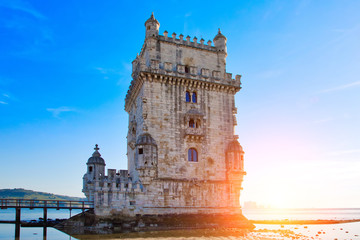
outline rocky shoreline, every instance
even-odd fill
[[[192,229],[215,229],[226,228],[249,229],[251,230],[255,228],[254,224],[253,224],[241,214],[232,215],[228,214],[178,214],[156,215],[139,215],[134,217],[115,215],[111,217],[103,218],[95,216],[90,210],[79,214],[54,226],[57,229],[71,235],[96,234],[106,234],[130,232],[162,231],[169,230]]]

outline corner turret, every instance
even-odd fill
[[[87,164],[87,172],[84,174],[83,179],[83,192],[89,201],[94,201],[94,191],[95,189],[98,185],[100,181],[103,181],[105,174],[105,165],[106,165],[104,160],[99,152],[98,144],[96,144],[94,150],[95,150],[91,157],[88,159]]]
[[[227,172],[227,178],[233,183],[231,186],[230,197],[232,206],[239,206],[240,204],[240,196],[241,184],[243,180],[243,176],[247,174],[244,170],[244,152],[242,147],[237,140],[237,136],[234,136],[234,140],[228,144],[228,145],[225,156]]]
[[[88,160],[87,165],[88,166],[87,175],[88,180],[98,180],[105,175],[105,165],[106,165],[104,160],[99,152],[98,144],[96,144],[94,149],[95,151],[92,155]]]
[[[158,160],[157,151],[157,146],[156,142],[149,133],[144,133],[137,138],[136,144],[135,163],[136,169],[141,179],[142,184],[147,185],[151,183],[152,179],[156,177],[156,172]]]
[[[221,32],[220,27],[218,30],[218,34],[214,37],[213,42],[214,42],[214,46],[216,47],[218,51],[221,51],[227,53],[227,49],[226,44],[227,40],[226,38]]]
[[[228,174],[228,178],[231,180],[242,180],[242,174],[244,171],[244,152],[242,147],[235,137],[233,141],[228,144],[228,147],[226,151],[226,166]]]
[[[146,34],[146,38],[151,37],[157,37],[159,34],[159,29],[160,25],[158,21],[155,18],[153,13],[152,13],[150,18],[145,22]]]

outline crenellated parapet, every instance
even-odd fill
[[[198,40],[196,36],[195,35],[191,41],[191,36],[187,36],[185,39],[183,34],[179,34],[179,38],[176,38],[177,33],[173,33],[170,37],[167,31],[165,31],[163,35],[158,35],[158,40],[173,44],[180,45],[188,47],[195,48],[208,51],[212,51],[215,52],[220,50],[216,47],[212,45],[212,40],[208,40],[205,44],[205,39],[201,38],[198,43],[197,39]]]
[[[143,185],[138,181],[134,181],[130,176],[129,178],[128,170],[107,169],[107,176],[105,173],[105,163],[104,159],[100,156],[98,145],[96,145],[94,154],[89,159],[87,164],[88,166],[87,171],[83,178],[83,192],[90,201],[95,201],[95,193],[107,193],[109,192],[123,194],[129,193],[140,192],[139,193],[144,191]]]
[[[212,82],[225,82],[229,81],[239,85],[241,84],[241,75],[237,75],[233,79],[233,74],[225,72],[222,76],[221,71],[202,67],[180,64],[182,63],[163,62],[156,59],[150,59],[146,65],[142,65],[136,60],[133,61],[133,71],[132,75],[134,80],[138,77],[140,72],[150,72],[170,75],[175,76],[179,76],[187,78],[195,79]]]
[[[156,38],[160,41],[164,41],[168,43],[179,45],[187,47],[195,48],[199,50],[203,50],[215,52],[227,52],[226,45],[227,38],[226,40],[226,38],[221,32],[219,28],[218,34],[215,36],[214,41],[214,45],[212,45],[212,40],[208,40],[205,44],[205,39],[201,38],[198,43],[198,39],[195,35],[191,41],[191,37],[188,35],[185,39],[183,34],[180,34],[178,39],[176,36],[178,35],[174,32],[170,37],[165,29],[163,35],[157,35]]]
[[[89,178],[88,173],[84,175],[85,184],[84,182],[83,192],[90,191],[115,191],[124,193],[127,192],[140,192],[144,189],[141,183],[137,182],[134,183],[130,177],[128,177],[128,170],[120,170],[116,173],[116,169],[108,169],[108,175],[99,176],[94,179]]]

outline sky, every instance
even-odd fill
[[[21,188],[82,197],[82,178],[86,170],[86,163],[97,143],[108,168],[127,169],[126,144],[128,116],[124,109],[124,99],[131,80],[131,63],[140,51],[145,37],[144,23],[153,12],[160,25],[160,34],[166,31],[211,40],[216,36],[218,27],[227,38],[227,72],[242,75],[242,89],[235,97],[238,110],[236,133],[245,152],[245,175],[240,202],[255,201],[261,205],[276,207],[360,207],[360,0],[319,0],[229,1],[193,1],[189,4],[182,1],[121,1],[117,0],[95,1],[0,0],[0,188]]]

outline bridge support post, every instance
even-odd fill
[[[15,210],[15,215],[16,213],[15,218],[15,239],[18,240],[20,239],[20,230],[21,214],[21,209],[20,207],[16,207]]]
[[[46,240],[47,238],[47,228],[45,225],[43,228],[43,240]]]
[[[16,214],[15,220],[17,224],[20,224],[21,218],[21,208],[19,207],[17,207],[15,208]]]
[[[20,223],[16,223],[15,226],[15,240],[20,240]]]
[[[47,209],[45,206],[43,209],[43,216],[44,222],[44,226],[47,226]]]

